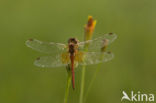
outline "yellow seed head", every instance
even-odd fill
[[[85,41],[90,40],[92,39],[92,35],[95,28],[96,23],[96,19],[95,21],[92,16],[88,16],[88,21],[86,25],[85,26]]]

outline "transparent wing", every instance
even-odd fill
[[[99,53],[101,52],[86,52],[85,55],[84,60],[81,64],[80,62],[80,65],[87,65],[96,64],[109,61],[113,59],[114,57],[113,53],[109,52]]]
[[[57,67],[65,66],[67,64],[63,64],[61,60],[61,55],[56,55],[58,56],[53,57],[55,56],[46,56],[40,57],[35,60],[34,65],[35,65],[39,67],[46,67],[50,68]]]
[[[36,39],[30,39],[26,41],[26,45],[34,50],[41,52],[50,54],[51,53],[55,53],[62,52],[66,47],[66,45],[64,44],[59,43],[47,42],[43,42]]]
[[[100,51],[102,47],[102,45],[103,45],[105,40],[109,41],[108,42],[107,46],[108,45],[111,44],[117,37],[118,36],[114,33],[107,33],[109,34],[105,34],[100,37],[96,38],[92,40],[84,41],[86,42],[81,42],[77,45],[79,45],[79,49],[82,49],[86,46],[84,45],[89,45],[88,50],[89,51],[94,51],[92,52]]]
[[[67,66],[65,65],[70,64],[69,56],[65,53],[61,55],[56,55],[55,57],[53,56],[46,56],[40,57],[35,60],[34,64],[39,67],[44,67],[51,68],[56,67]],[[83,61],[79,60],[81,61],[76,60],[77,63],[78,61],[80,65],[87,65],[96,64],[109,61],[113,59],[114,56],[113,53],[109,52],[99,53],[101,52],[85,52],[84,55],[80,56],[81,59],[84,58]]]

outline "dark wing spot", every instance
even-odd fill
[[[40,60],[40,57],[39,57],[37,58],[36,59],[36,60]]]
[[[109,35],[112,35],[114,33],[109,33]]]
[[[29,41],[33,41],[32,37],[31,39],[30,37]]]
[[[111,54],[111,51],[106,52],[109,54]]]

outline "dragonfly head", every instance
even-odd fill
[[[79,41],[75,38],[69,38],[68,43],[69,44],[77,44],[78,42]]]

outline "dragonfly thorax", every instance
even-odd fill
[[[70,44],[69,47],[69,53],[74,54],[75,50],[74,44]]]
[[[77,50],[78,45],[76,44],[78,44],[78,40],[75,38],[70,38],[68,41],[69,52],[70,54],[74,54]]]

